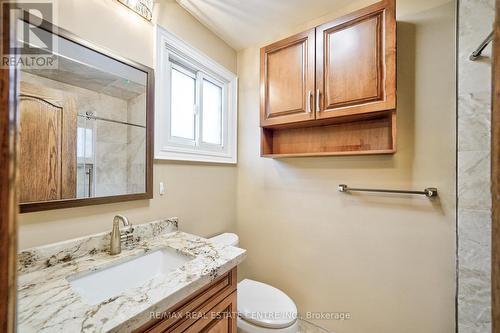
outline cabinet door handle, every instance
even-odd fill
[[[320,112],[320,89],[317,89],[316,92],[316,112]]]
[[[312,92],[313,91],[309,90],[307,96],[306,107],[306,111],[307,113],[311,113],[311,102]]]

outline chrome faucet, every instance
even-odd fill
[[[132,236],[133,229],[130,222],[125,216],[121,215],[116,215],[113,220],[113,225],[111,233],[110,242],[110,255],[116,255],[121,253],[121,249],[122,241],[125,241],[125,244],[128,245],[131,243],[133,235]],[[120,231],[120,221],[122,221],[124,227],[128,227],[128,229],[124,232],[123,236]]]

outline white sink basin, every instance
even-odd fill
[[[175,270],[194,258],[177,253],[174,249],[161,249],[135,258],[131,260],[114,265],[101,270],[90,273],[86,275],[74,278],[69,277],[68,280],[73,289],[78,292],[85,302],[92,305],[98,304],[131,288],[138,287],[150,280],[160,275],[164,275]]]

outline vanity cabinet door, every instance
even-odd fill
[[[261,48],[260,90],[261,88],[260,99],[261,126],[268,126],[305,121],[314,119],[313,106],[315,53],[315,29],[307,31]]]
[[[395,109],[396,105],[396,37],[395,4],[394,0],[384,0],[323,25],[316,28],[316,99],[319,103],[315,118],[320,119]]]
[[[234,292],[218,304],[204,317],[200,319],[185,331],[187,333],[197,333],[201,332],[206,333],[237,333],[237,315],[236,292]]]
[[[171,333],[194,332],[232,332],[236,333],[236,316],[231,316],[227,314],[236,313],[237,279],[237,269],[234,268],[198,292],[186,298],[170,309],[163,312],[159,319],[154,319],[134,331],[134,333]]]

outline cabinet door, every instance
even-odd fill
[[[226,316],[215,316],[219,313],[227,313],[231,311],[236,311],[236,304],[237,268],[234,268],[198,292],[186,298],[173,307],[161,313],[167,315],[163,318],[153,319],[132,332],[137,333],[168,333],[199,332],[204,328],[211,329],[213,325],[214,333],[225,327],[231,327],[235,333],[236,317]]]
[[[237,296],[235,291],[214,307],[210,312],[187,329],[184,333],[237,333]]]
[[[260,96],[261,126],[268,126],[305,121],[314,119],[313,104],[315,65],[315,31],[313,29],[261,48],[261,66],[260,73],[261,91]]]
[[[74,97],[61,90],[43,87],[23,81],[20,93],[19,109],[20,115],[20,157],[19,161],[20,183],[20,202],[24,203],[65,199],[71,199],[76,197],[77,143],[77,113]]]
[[[62,129],[62,108],[52,104],[42,99],[31,97],[21,96],[20,101],[20,156],[19,160],[20,186],[20,193],[19,198],[20,202],[31,202],[53,200],[61,199],[61,157],[62,137],[61,133]]]
[[[394,109],[396,105],[396,38],[395,5],[394,0],[385,0],[320,26],[316,28],[316,99],[317,103],[316,118],[320,119]]]

